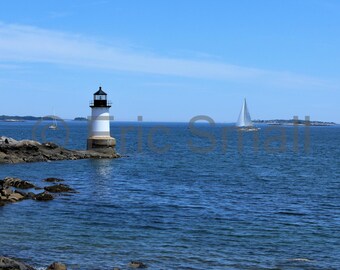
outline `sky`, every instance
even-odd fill
[[[292,119],[295,115],[302,119],[308,115],[313,120],[340,122],[340,3],[336,0],[259,0],[255,1],[249,0],[161,0],[114,0],[13,0],[0,2],[0,115],[27,115],[42,116],[55,114],[68,120],[78,116],[86,117],[90,115],[89,101],[93,98],[93,93],[101,86],[112,102],[111,113],[117,121],[134,121],[139,116],[143,116],[144,121],[175,121],[186,122],[196,115],[207,115],[217,122],[236,122],[244,98],[246,98],[252,119]]]

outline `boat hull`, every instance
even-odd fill
[[[253,127],[238,127],[238,131],[245,132],[253,132],[261,130],[259,129],[261,128]]]

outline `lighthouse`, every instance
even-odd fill
[[[116,144],[115,138],[111,137],[110,132],[110,118],[109,111],[111,104],[107,99],[107,95],[102,89],[100,86],[98,91],[94,93],[93,101],[90,102],[91,114],[91,118],[89,122],[89,136],[87,142],[87,150],[100,150],[113,149]]]

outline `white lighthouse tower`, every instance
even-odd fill
[[[91,113],[91,117],[89,125],[89,136],[87,142],[87,149],[99,150],[112,149],[116,146],[116,139],[110,136],[110,118],[109,111],[111,104],[107,99],[107,95],[100,86],[98,91],[94,93],[94,99],[90,102],[90,106],[92,111]]]

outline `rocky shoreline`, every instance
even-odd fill
[[[22,262],[17,259],[11,258],[10,257],[0,256],[0,270],[34,270],[36,269]],[[65,264],[55,262],[46,268],[46,270],[67,270],[67,268]]]
[[[47,185],[43,187],[40,187],[28,181],[13,177],[6,177],[0,181],[0,209],[7,205],[30,199],[38,202],[43,201],[50,201],[56,198],[58,194],[67,193],[76,193],[78,192],[66,184],[63,184],[64,180],[59,178],[47,178],[43,180]],[[35,270],[37,269],[15,258],[7,257],[0,255],[0,270]],[[58,262],[54,262],[45,269],[48,270],[67,270],[67,266],[65,264]],[[147,268],[147,265],[139,261],[130,261],[127,265],[127,269]],[[111,270],[119,270],[122,268],[116,267],[112,267]]]
[[[0,181],[0,207],[4,206],[8,204],[15,203],[21,201],[30,199],[38,201],[49,201],[54,199],[55,195],[52,195],[52,193],[68,192],[75,192],[75,190],[64,184],[59,183],[64,181],[63,179],[53,178],[47,178],[42,181],[46,182],[51,184],[42,188],[37,186],[32,183],[18,178],[11,177],[7,177]],[[20,260],[0,255],[0,270],[35,270],[35,268],[22,262]],[[46,268],[46,270],[67,270],[67,266],[59,262],[55,262]],[[32,191],[44,190],[43,192],[37,193]],[[29,192],[23,191],[25,190],[32,190]]]
[[[37,269],[25,263],[18,259],[9,257],[1,256],[0,254],[0,270],[35,270]],[[67,266],[65,264],[58,262],[54,262],[45,269],[48,270],[67,270]],[[135,269],[148,268],[146,267],[148,266],[141,262],[137,261],[130,261],[132,262],[128,263],[127,267],[131,269]],[[112,270],[121,270],[121,268],[117,267],[113,267]]]
[[[28,140],[24,140],[18,141],[12,138],[2,136],[0,139],[0,164],[2,163],[7,164],[31,162],[42,162],[62,160],[68,160],[89,159],[94,158],[98,159],[105,158],[109,159],[116,158],[120,157],[113,148],[110,148],[101,150],[99,149],[95,151],[93,150],[72,150],[66,149],[57,145],[53,143],[40,143],[36,141]]]
[[[30,199],[38,201],[48,201],[54,199],[56,193],[77,193],[74,189],[65,184],[59,183],[65,181],[57,178],[48,178],[42,181],[47,182],[53,184],[46,186],[42,188],[37,186],[30,182],[13,177],[7,177],[0,181],[0,207],[8,204]],[[28,192],[25,190],[31,190]]]
[[[113,148],[106,149],[101,151],[95,151],[91,150],[85,151],[69,150],[61,147],[53,143],[40,143],[35,141],[27,140],[17,141],[11,138],[5,137],[0,137],[0,163],[9,164],[29,162],[44,162],[60,160],[71,160],[97,158],[107,158],[111,159],[120,157]],[[62,183],[65,180],[57,178],[47,178],[42,181],[48,185],[40,187],[28,181],[13,177],[6,177],[0,181],[0,209],[4,206],[26,200],[33,200],[38,202],[45,201],[50,201],[56,198],[60,193],[78,193],[75,190],[66,184]],[[20,259],[4,256],[0,253],[0,270],[36,270],[37,268],[27,264]],[[147,268],[147,265],[139,261],[131,261],[126,265],[126,269]],[[49,270],[67,270],[67,266],[59,262],[54,262],[44,269]],[[112,266],[111,270],[119,270],[122,268]]]

